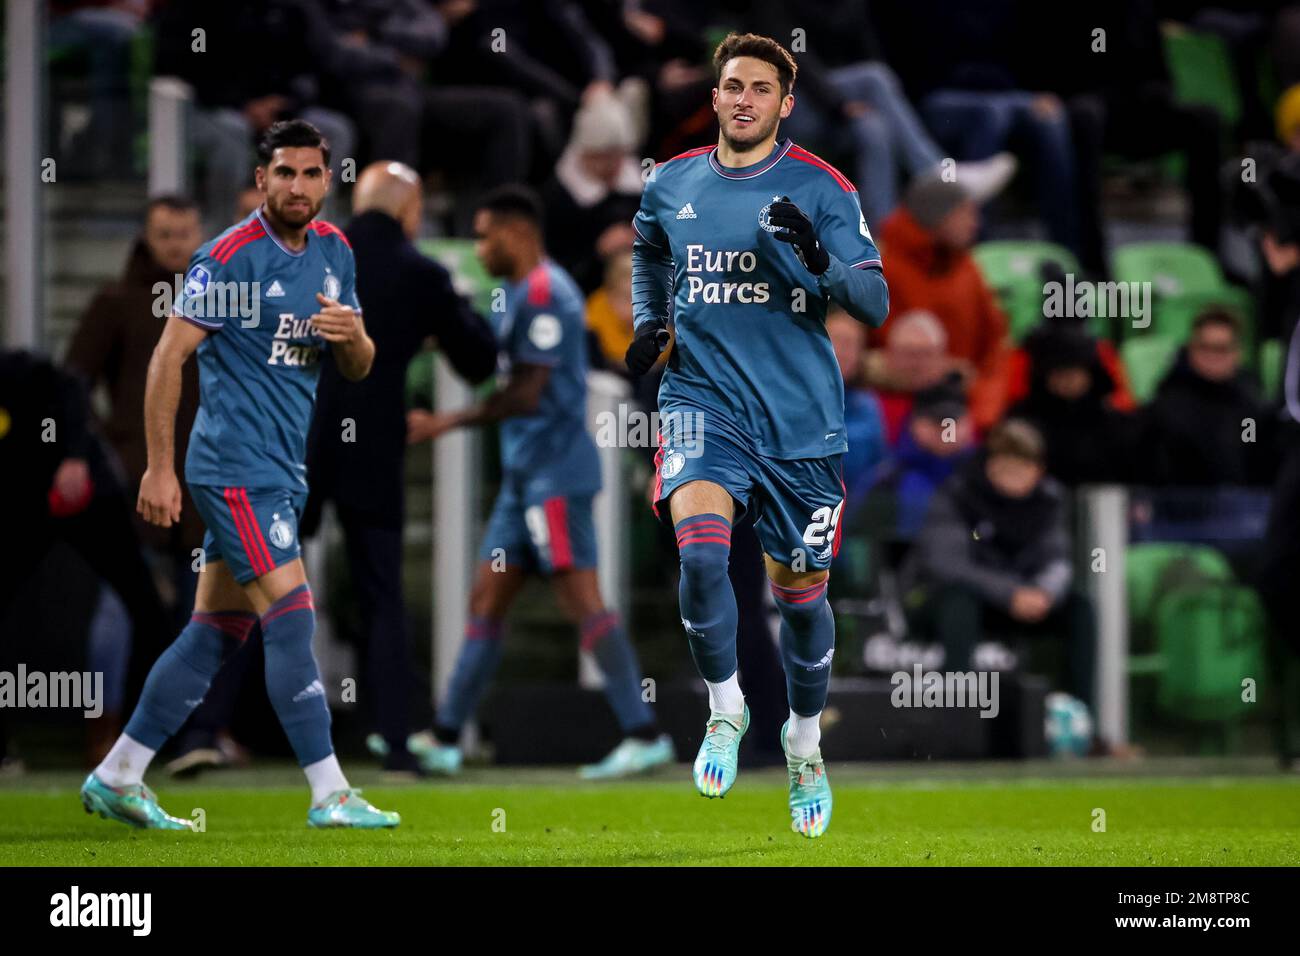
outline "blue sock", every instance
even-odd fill
[[[466,633],[447,692],[437,711],[434,725],[440,741],[454,744],[464,723],[472,715],[498,666],[502,655],[503,621],[471,616],[467,624]]]
[[[780,645],[786,678],[789,708],[797,715],[811,717],[824,710],[828,691],[835,634],[834,617],[826,597],[828,579],[811,586],[799,589],[785,588],[771,582],[771,589],[782,620],[780,631]]]
[[[690,649],[700,675],[708,682],[722,683],[737,671],[736,639],[737,629],[737,605],[728,574],[731,526],[727,519],[715,514],[703,514],[684,519],[675,526],[681,566],[679,590],[680,614],[687,632]]]
[[[641,674],[637,656],[621,625],[618,614],[613,611],[606,611],[588,616],[580,625],[582,648],[593,654],[605,679],[604,692],[623,734],[653,726],[655,721],[649,704],[642,699]]]
[[[146,681],[138,704],[125,728],[125,733],[134,740],[156,751],[177,732],[204,697],[212,680],[224,662],[246,638],[258,618],[251,612],[234,611],[230,612],[195,612],[187,625],[153,665]]]
[[[330,732],[331,718],[319,672],[312,650],[315,617],[311,591],[306,583],[291,591],[269,607],[261,619],[263,635],[266,686],[268,695],[300,765],[305,767],[333,754]]]

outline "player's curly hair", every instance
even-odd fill
[[[275,122],[265,132],[256,145],[259,164],[264,166],[269,163],[276,149],[298,147],[319,148],[322,153],[324,164],[328,167],[330,160],[330,150],[329,143],[319,129],[302,118]]]
[[[713,55],[715,82],[720,82],[723,69],[728,61],[737,57],[751,57],[762,60],[772,65],[777,71],[782,96],[789,94],[793,87],[797,74],[797,66],[795,60],[785,47],[772,38],[752,33],[739,34],[734,32],[729,34],[720,42]]]

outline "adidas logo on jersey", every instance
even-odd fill
[[[676,216],[677,220],[695,219],[699,218],[693,208],[692,204],[689,202],[679,210]]]
[[[266,297],[283,297],[286,293],[282,286],[278,280],[274,280],[266,293]]]

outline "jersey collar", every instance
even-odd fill
[[[716,173],[724,178],[734,180],[741,180],[754,178],[774,167],[786,154],[793,144],[788,138],[777,141],[768,157],[754,164],[743,167],[726,167],[717,158],[717,152],[716,148],[708,154],[709,165]]]
[[[294,251],[283,244],[263,214],[262,208],[260,205],[255,213],[267,235],[283,253],[291,257],[297,258],[305,254],[310,244],[310,237],[312,230],[309,225],[306,231],[305,245],[302,250]]]

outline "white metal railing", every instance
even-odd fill
[[[188,152],[187,127],[192,90],[188,84],[175,77],[158,76],[150,80],[148,101],[149,147],[148,191],[150,196],[167,193],[188,194]]]
[[[7,0],[5,14],[5,116],[4,120],[5,190],[5,303],[4,341],[12,348],[38,348],[43,337],[38,321],[43,312],[43,276],[41,252],[43,246],[42,187],[42,115],[44,67],[44,5],[27,0]]]

